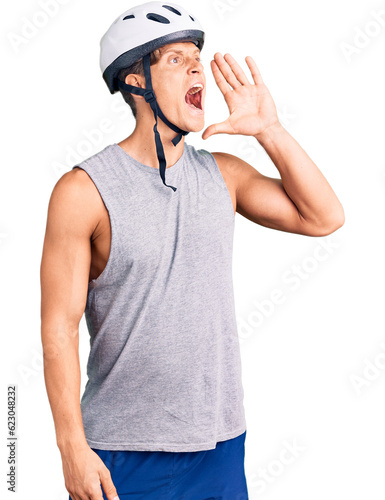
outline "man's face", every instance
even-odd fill
[[[159,105],[169,121],[184,130],[191,131],[198,131],[202,129],[204,125],[204,103],[206,91],[206,81],[203,66],[200,60],[200,51],[196,45],[192,42],[180,42],[165,45],[161,49],[161,56],[157,63],[151,67],[151,72],[154,91]],[[204,89],[200,87],[198,92],[194,95],[186,96],[189,91],[191,92],[191,87],[200,82]]]

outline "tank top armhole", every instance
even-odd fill
[[[228,199],[233,217],[235,219],[235,215],[234,208],[232,200],[231,195],[228,188],[221,171],[215,158],[213,154],[208,151],[204,149],[200,149],[199,151],[204,153],[210,163],[210,160],[213,165],[213,170],[215,173],[217,179],[221,188],[226,192],[225,197]]]
[[[108,259],[104,268],[97,278],[95,278],[88,282],[88,288],[91,289],[95,287],[100,285],[106,278],[110,271],[112,264],[113,257],[115,252],[115,227],[114,220],[111,214],[110,206],[106,202],[104,198],[96,180],[88,170],[86,166],[86,162],[82,162],[84,166],[82,164],[76,165],[71,169],[79,168],[85,171],[93,183],[98,192],[101,199],[106,209],[109,218],[110,228],[110,249]]]

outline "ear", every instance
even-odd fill
[[[135,74],[130,74],[126,76],[125,81],[126,84],[142,88],[145,88],[145,79],[141,75]],[[143,99],[144,99],[144,96],[137,95],[135,94],[131,94],[134,98]]]

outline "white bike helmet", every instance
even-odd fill
[[[183,8],[173,3],[152,1],[134,7],[121,14],[112,24],[100,41],[100,66],[104,80],[112,94],[121,89],[143,96],[153,110],[156,122],[154,127],[156,146],[158,157],[160,174],[164,184],[176,191],[176,188],[165,183],[165,171],[166,163],[163,148],[157,128],[157,116],[178,134],[172,141],[175,147],[183,136],[190,133],[182,130],[168,121],[159,107],[152,87],[150,65],[150,53],[166,44],[185,41],[194,42],[201,51],[204,43],[204,33],[197,19]],[[120,70],[133,64],[142,58],[143,60],[146,88],[144,89],[129,85],[117,78]]]

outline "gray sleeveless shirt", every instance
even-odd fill
[[[111,245],[109,259],[103,272],[88,284],[85,316],[90,338],[90,350],[87,366],[88,379],[81,400],[82,417],[86,438],[90,447],[105,450],[166,451],[196,451],[214,449],[217,442],[237,437],[246,430],[239,344],[235,313],[232,276],[232,260],[234,213],[231,197],[215,159],[211,153],[184,143],[183,154],[175,164],[166,169],[166,182],[178,188],[175,192],[163,184],[157,168],[142,164],[114,143],[77,165],[87,172],[98,190],[109,214],[111,229]]]

